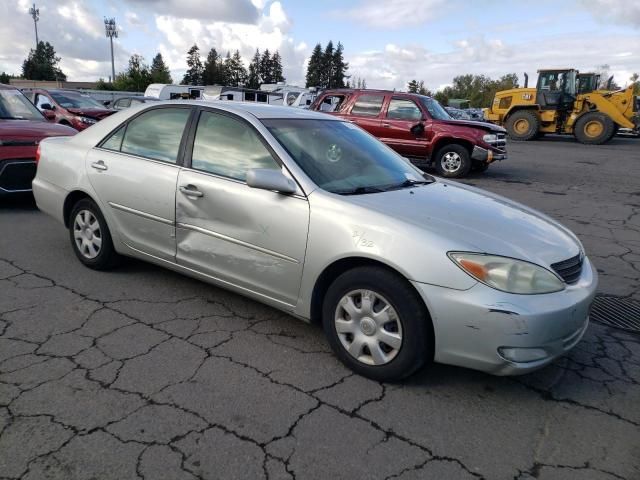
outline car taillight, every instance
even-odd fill
[[[38,164],[40,159],[41,150],[41,146],[39,143],[36,152],[35,158],[36,164]]]

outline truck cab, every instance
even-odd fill
[[[321,91],[309,109],[341,117],[367,131],[420,168],[434,167],[440,176],[454,178],[464,177],[472,170],[485,171],[493,161],[506,159],[506,131],[501,127],[487,123],[453,119],[435,99],[423,95],[382,90],[337,89]]]

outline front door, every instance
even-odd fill
[[[175,199],[182,137],[191,111],[190,106],[154,108],[138,115],[114,132],[97,147],[91,150],[86,159],[86,168],[90,182],[97,194],[101,209],[111,221],[113,229],[127,245],[143,252],[171,261],[175,261]]]
[[[411,158],[419,158],[426,161],[428,140],[425,131],[412,131],[412,128],[421,123],[423,114],[420,109],[413,100],[399,97],[392,97],[390,101],[385,115],[382,121],[381,128],[382,133],[381,140],[403,156]]]
[[[200,115],[193,142],[190,168],[183,168],[179,174],[176,207],[177,262],[184,266],[212,276],[222,281],[289,305],[294,305],[297,301],[306,247],[310,206],[303,195],[287,195],[249,187],[245,181],[247,170],[254,168],[283,169],[258,132],[244,120],[226,113],[203,110]]]

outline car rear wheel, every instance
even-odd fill
[[[510,115],[506,122],[505,126],[510,138],[517,141],[526,141],[534,139],[537,137],[540,123],[536,113],[528,110],[519,110]]]
[[[455,144],[451,144],[441,147],[438,151],[435,158],[435,164],[436,170],[440,176],[451,178],[458,178],[466,176],[469,172],[471,168],[471,161],[469,153],[467,149],[461,145]]]
[[[583,115],[576,121],[574,129],[574,134],[577,140],[584,144],[590,144],[597,145],[602,144],[612,139],[615,133],[615,124],[608,115],[598,112],[588,112]]]
[[[84,265],[92,269],[101,270],[112,268],[117,263],[118,255],[115,251],[107,224],[97,205],[91,199],[82,199],[75,204],[71,212],[69,224],[70,238],[75,254]]]
[[[432,331],[429,315],[422,301],[409,283],[403,278],[394,273],[379,267],[360,267],[348,271],[339,276],[329,288],[323,302],[323,326],[331,347],[340,360],[356,373],[378,381],[391,381],[400,379],[412,374],[432,358],[430,338]]]

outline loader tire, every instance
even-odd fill
[[[539,119],[536,113],[528,110],[519,110],[510,115],[506,122],[505,126],[510,138],[516,141],[527,141],[535,139],[538,134],[540,123]]]
[[[613,137],[615,130],[615,124],[609,116],[600,112],[588,112],[583,115],[576,121],[574,129],[574,135],[578,141],[584,144],[599,145],[607,142]]]

